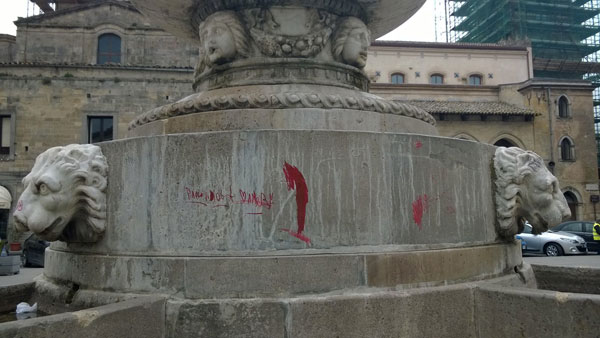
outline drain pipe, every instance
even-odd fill
[[[550,140],[549,144],[550,156],[550,161],[548,162],[548,166],[551,173],[554,174],[555,163],[554,154],[554,142],[553,119],[553,113],[551,97],[551,89],[547,86],[546,90],[548,109],[549,131],[549,136]]]

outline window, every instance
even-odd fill
[[[88,143],[94,143],[113,140],[113,116],[89,116],[88,119]]]
[[[469,85],[481,85],[482,83],[482,77],[479,75],[472,75],[470,76],[469,77]]]
[[[99,35],[98,41],[97,64],[116,63],[121,63],[121,39],[118,35],[109,33],[108,34]]]
[[[569,139],[565,137],[561,142],[560,145],[561,160],[564,161],[573,161],[574,159],[574,147],[572,143]]]
[[[584,227],[583,232],[592,233],[593,229],[592,231],[594,223],[586,222],[587,223],[583,223]]]
[[[581,223],[577,222],[578,223],[571,223],[564,226],[561,230],[562,231],[572,231],[581,232]]]
[[[561,96],[558,102],[559,113],[559,117],[562,118],[568,118],[570,114],[569,113],[569,104],[568,100],[565,96]]]
[[[404,82],[404,75],[400,73],[395,73],[391,75],[391,83],[394,84],[403,84]]]
[[[0,209],[0,238],[6,239],[7,237],[8,221],[10,217],[10,210],[8,209]]]
[[[572,192],[571,191],[567,191],[563,194],[566,200],[568,205],[571,212],[571,216],[570,219],[572,220],[576,220],[578,216],[577,214],[578,206],[578,199],[576,195]],[[578,222],[577,223],[573,223],[578,225],[577,230],[574,230],[580,232],[581,230],[581,224],[582,223]]]
[[[11,115],[0,115],[0,120],[1,124],[0,129],[0,155],[10,155],[11,135]]]
[[[517,147],[517,145],[509,139],[503,138],[494,143],[495,146],[502,147]]]
[[[443,75],[439,74],[434,74],[430,76],[430,84],[443,84]]]

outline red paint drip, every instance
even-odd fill
[[[304,177],[300,171],[295,167],[285,162],[283,169],[287,184],[288,191],[295,190],[296,192],[297,220],[298,230],[295,232],[289,229],[280,229],[286,232],[310,245],[310,239],[302,234],[305,228],[306,208],[308,201],[308,188]]]
[[[307,237],[299,233],[297,233],[289,229],[281,229],[281,231],[283,231],[287,232],[294,237],[297,238],[306,243],[309,244],[311,243],[311,240]]]
[[[423,145],[421,141],[417,141],[415,144],[415,148],[418,149],[422,148]]]
[[[422,229],[422,218],[424,213],[428,206],[428,195],[418,196],[417,200],[412,203],[413,215],[413,219],[421,231]]]

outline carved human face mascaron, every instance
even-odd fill
[[[207,61],[211,64],[224,64],[234,59],[236,55],[236,47],[234,37],[229,27],[224,23],[215,20],[207,24],[204,30],[199,34],[205,50]]]
[[[359,68],[363,68],[366,66],[368,54],[369,40],[369,35],[368,31],[366,27],[361,27],[359,28],[355,28],[351,30],[344,44],[343,50],[341,55],[344,62],[350,65],[355,66]]]

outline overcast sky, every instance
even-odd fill
[[[418,41],[435,41],[434,0],[427,0],[424,6],[408,21],[392,32],[384,36],[382,39],[391,40]],[[16,26],[12,23],[19,17],[27,17],[29,6],[29,16],[39,13],[39,8],[28,1],[30,0],[0,0],[0,34],[7,34],[16,35]]]

